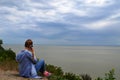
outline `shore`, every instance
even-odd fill
[[[18,72],[16,71],[11,71],[9,70],[5,71],[0,69],[0,80],[49,80],[47,78],[39,79],[33,79],[20,77]]]

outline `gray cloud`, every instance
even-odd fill
[[[119,38],[120,40],[119,33],[120,14],[120,9],[119,5],[120,1],[116,0],[83,0],[60,0],[62,1],[51,0],[47,1],[43,0],[19,0],[21,1],[13,0],[12,1],[6,0],[1,0],[0,3],[0,31],[0,38],[4,39],[5,43],[19,43],[17,42],[23,43],[23,42],[26,38],[30,38],[35,39],[36,42],[45,44],[57,44],[78,45],[98,45],[120,45]],[[10,42],[7,42],[8,39],[8,35],[10,38]],[[16,41],[12,38],[16,38],[17,40]]]

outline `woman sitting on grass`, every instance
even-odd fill
[[[35,54],[33,46],[33,43],[31,39],[29,39],[25,41],[25,49],[20,51],[16,56],[16,60],[19,64],[19,72],[20,76],[28,78],[43,78],[39,76],[38,76],[37,72],[41,72],[43,75],[47,77],[51,75],[52,74],[46,71],[45,70],[45,63],[43,59],[39,61],[37,60]]]

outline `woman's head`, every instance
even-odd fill
[[[32,47],[33,47],[33,41],[31,39],[27,39],[25,42],[25,45],[24,46],[29,48]]]

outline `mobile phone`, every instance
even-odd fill
[[[32,46],[34,45],[30,45],[30,48],[34,47]]]

